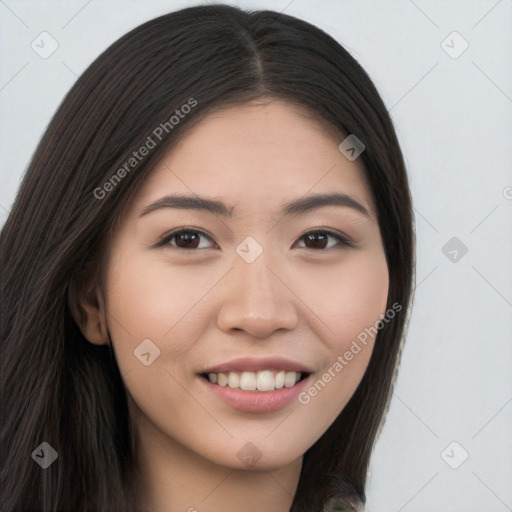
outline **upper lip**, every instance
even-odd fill
[[[313,373],[313,370],[304,365],[285,358],[277,357],[272,358],[238,358],[210,367],[202,372],[200,373],[223,373],[231,371],[247,371],[270,370],[277,370],[294,371],[300,373]]]

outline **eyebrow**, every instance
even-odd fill
[[[295,200],[285,204],[281,210],[282,216],[295,216],[321,207],[334,206],[350,208],[362,214],[370,220],[371,218],[369,211],[360,203],[350,196],[342,193],[333,193],[329,194],[320,194],[312,195]],[[146,215],[152,212],[163,208],[186,209],[201,210],[225,217],[232,217],[234,207],[229,207],[221,201],[202,197],[195,195],[167,195],[144,208],[140,216]]]

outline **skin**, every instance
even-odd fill
[[[189,512],[289,511],[296,490],[304,452],[323,434],[352,396],[367,367],[374,340],[368,337],[367,344],[306,406],[297,400],[280,410],[264,414],[240,412],[221,401],[205,386],[197,372],[238,357],[263,357],[282,356],[313,368],[312,383],[322,376],[365,328],[375,324],[385,313],[389,282],[387,265],[374,206],[359,159],[351,162],[337,149],[343,138],[290,104],[274,100],[262,100],[218,111],[197,124],[152,172],[128,209],[112,239],[104,286],[97,285],[93,295],[80,298],[86,317],[80,328],[91,343],[106,344],[109,331],[129,397],[130,410],[139,434],[138,449],[144,486],[140,499],[142,508],[159,512]],[[368,210],[369,218],[350,207],[328,206],[285,218],[278,213],[284,203],[310,195],[334,192],[348,194]],[[168,194],[185,194],[223,200],[233,213],[226,217],[199,210],[161,208],[141,216],[143,209]],[[171,238],[166,245],[155,246],[164,236],[181,227],[194,228],[199,248],[183,251],[183,239]],[[264,251],[253,263],[247,263],[235,250],[248,235],[254,238]],[[160,356],[146,367],[133,353],[144,339],[150,339],[160,349]],[[356,245],[349,248],[331,236],[308,243],[303,235],[321,229],[343,234]],[[249,468],[236,454],[250,441],[262,456]]]

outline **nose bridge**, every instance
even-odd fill
[[[276,295],[283,292],[281,290],[277,290],[275,278],[269,268],[269,259],[264,256],[260,256],[257,260],[251,263],[239,262],[239,267],[236,272],[236,277],[238,284],[237,289],[241,303],[249,303],[254,307],[256,311],[268,309],[279,300]]]
[[[292,330],[297,322],[297,313],[293,299],[293,295],[275,274],[276,265],[270,249],[263,250],[255,257],[255,248],[250,240],[241,244],[237,249],[238,256],[235,260],[235,266],[229,277],[229,284],[224,291],[218,319],[219,328],[226,330],[236,329],[245,331],[252,336],[260,338],[267,337],[277,330],[282,329]],[[252,257],[245,257],[250,253]]]

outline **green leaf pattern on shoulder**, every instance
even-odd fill
[[[328,499],[322,511],[323,512],[356,512],[354,508],[341,498],[332,497]]]

